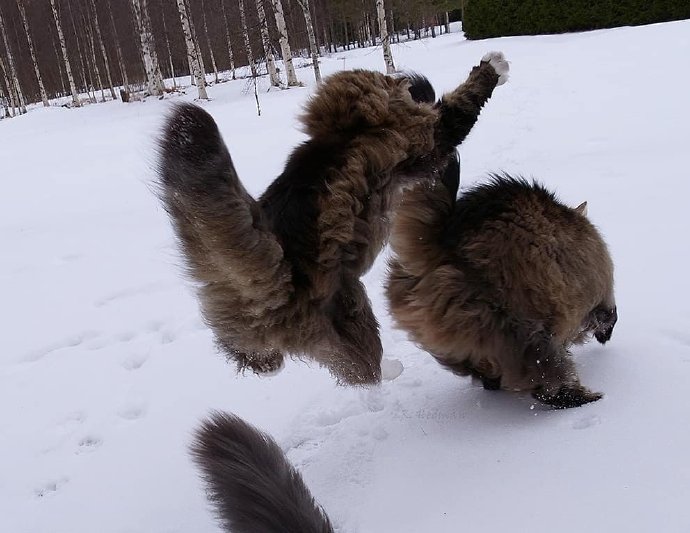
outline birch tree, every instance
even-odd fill
[[[0,57],[0,69],[2,72],[4,81],[8,92],[6,109],[9,117],[13,117],[16,106],[16,102],[13,87],[10,83],[10,81],[4,61],[1,54]]]
[[[72,7],[71,1],[67,0],[67,6],[77,47],[77,54],[80,60],[82,83],[82,87],[86,92],[91,102],[95,102],[95,96],[92,97],[89,90],[89,84],[87,80],[87,71],[81,46],[81,42],[77,30]]]
[[[266,58],[267,68],[271,86],[280,87],[281,83],[278,74],[275,63],[275,59],[271,44],[267,21],[263,4],[263,0],[256,0],[257,11],[259,16],[259,22],[264,52],[264,57]]]
[[[155,96],[159,96],[163,94],[165,89],[159,64],[149,18],[148,13],[147,0],[131,0],[137,26],[147,81],[148,93]]]
[[[395,73],[395,66],[393,60],[390,44],[390,36],[388,32],[385,11],[384,0],[376,0],[376,6],[381,40],[383,51],[384,61],[386,65],[386,71],[388,75]]]
[[[318,83],[322,81],[319,64],[319,56],[314,29],[310,13],[309,0],[297,0],[303,12],[304,17],[307,30],[315,78]]]
[[[129,94],[130,90],[130,86],[126,66],[124,61],[119,37],[114,20],[111,3],[107,0],[108,12],[112,32],[115,43],[116,53],[118,60],[119,68],[120,68],[124,91]]]
[[[293,63],[292,54],[289,42],[287,27],[285,21],[283,9],[281,0],[271,0],[279,36],[279,41],[281,49],[281,53],[285,67],[287,78],[287,83],[288,87],[301,85],[296,75]]]
[[[202,70],[198,55],[199,51],[193,40],[190,23],[189,14],[184,0],[176,0],[185,39],[188,55],[192,69],[192,73],[196,81],[199,99],[208,99],[206,89],[205,74]]]
[[[0,104],[4,109],[4,114],[0,118],[11,118],[10,110],[8,100],[5,94],[1,82],[0,84]]]
[[[171,50],[168,31],[166,21],[165,12],[163,8],[163,0],[159,0],[159,6],[162,18],[163,30],[164,37],[166,45],[166,49],[168,57],[171,79],[172,77],[173,89],[177,89],[176,79],[174,65]]]
[[[245,7],[244,0],[238,0],[243,37],[247,58],[249,65],[251,73],[252,78],[256,79],[258,75],[255,64],[251,47],[245,13]]]
[[[98,16],[95,4],[95,0],[90,0],[90,4],[92,12],[92,19],[95,32],[95,37],[99,45],[100,50],[104,65],[106,75],[112,99],[116,99],[116,95],[112,78],[109,62],[98,19]]]
[[[20,113],[26,113],[26,105],[13,56],[6,34],[4,21],[2,13],[0,11],[0,30],[5,48],[8,73],[12,87],[8,84],[8,91],[11,91],[13,88],[16,95]]]
[[[90,60],[92,67],[92,69],[95,73],[97,84],[101,91],[102,102],[106,101],[103,83],[97,61],[95,41],[91,24],[87,20],[83,12],[82,13],[82,26],[85,28],[91,53]]]
[[[222,12],[226,33],[226,38],[228,50],[230,64],[232,75],[232,79],[235,80],[236,76],[234,56],[231,40],[230,30],[228,22],[226,10],[225,5],[225,0],[221,0],[221,6]]]
[[[50,105],[38,64],[27,18],[24,5],[24,0],[17,0],[17,4],[21,19],[23,28],[25,32],[32,61],[34,70],[36,77],[42,102],[45,107],[49,107]]]
[[[201,0],[202,18],[203,28],[205,36],[206,43],[209,50],[211,61],[214,74],[215,83],[219,83],[218,71],[214,53],[212,48],[209,34],[207,24],[206,12],[205,7],[204,0]]]

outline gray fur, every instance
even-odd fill
[[[192,449],[193,458],[200,469],[208,487],[208,495],[225,530],[234,533],[332,533],[333,529],[325,512],[315,501],[299,473],[288,462],[283,452],[272,438],[233,415],[215,411],[203,424],[198,431]]]

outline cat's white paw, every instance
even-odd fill
[[[484,55],[481,62],[487,62],[494,68],[495,72],[500,76],[496,86],[504,84],[508,80],[509,62],[505,58],[503,52],[493,51]]]

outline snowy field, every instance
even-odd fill
[[[507,38],[467,43],[460,33],[393,46],[397,67],[425,72],[440,93],[459,84],[487,50],[502,50],[513,64],[509,83],[497,89],[462,151],[464,186],[498,169],[536,176],[572,206],[588,200],[590,217],[607,239],[617,267],[618,327],[606,348],[593,343],[575,350],[583,383],[605,393],[605,399],[578,409],[551,412],[526,397],[485,391],[447,372],[391,326],[382,293],[385,253],[365,279],[381,325],[386,357],[402,361],[404,373],[374,389],[339,389],[324,368],[294,360],[276,377],[237,376],[214,349],[210,332],[202,323],[190,284],[183,278],[168,219],[150,190],[155,160],[153,140],[173,100],[91,105],[78,110],[34,108],[28,115],[0,122],[0,211],[2,348],[0,359],[0,533],[178,533],[218,531],[187,451],[192,430],[211,408],[233,411],[274,435],[342,532],[690,532],[690,229],[688,198],[690,194],[690,21],[569,35]],[[307,88],[261,93],[262,116],[257,118],[253,93],[244,93],[244,80],[209,88],[212,101],[201,104],[217,119],[239,172],[252,193],[259,194],[280,171],[289,151],[303,138],[295,119],[314,86],[311,70],[297,71]],[[326,74],[345,68],[384,68],[380,48],[336,54],[323,61]]]

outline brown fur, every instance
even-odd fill
[[[596,400],[601,396],[582,387],[568,351],[572,344],[582,342],[592,332],[602,344],[609,339],[617,317],[613,292],[613,266],[605,244],[599,233],[581,212],[559,203],[552,194],[537,185],[503,176],[463,194],[457,202],[441,182],[421,184],[407,192],[393,222],[391,244],[396,255],[391,262],[387,290],[391,312],[400,327],[410,333],[410,337],[455,373],[481,378],[487,389],[501,388],[516,391],[532,391],[538,399],[558,407],[570,407]],[[458,172],[457,165],[448,172]]]
[[[169,119],[160,142],[160,196],[171,217],[193,279],[198,282],[202,311],[222,350],[242,368],[248,367],[258,372],[271,371],[281,366],[284,354],[306,355],[327,366],[340,382],[351,384],[375,383],[380,379],[381,344],[377,324],[360,277],[369,269],[388,236],[388,212],[393,198],[402,183],[443,169],[450,153],[467,135],[500,78],[487,60],[471,71],[468,80],[436,104],[413,102],[408,80],[366,71],[343,72],[326,79],[308,104],[302,120],[310,139],[292,152],[284,170],[257,202],[243,188],[213,119],[197,106],[180,105]]]

